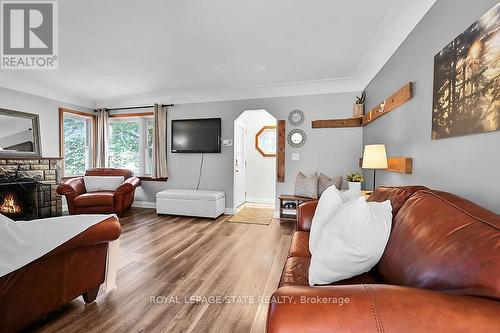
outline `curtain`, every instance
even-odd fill
[[[108,145],[108,112],[103,108],[96,110],[96,139],[95,146],[94,163],[94,167],[107,167],[108,159],[107,147]]]
[[[168,111],[167,107],[154,103],[154,129],[153,133],[154,137],[153,144],[152,178],[156,179],[161,178],[167,178],[168,174],[167,169],[167,111]]]

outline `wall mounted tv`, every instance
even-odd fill
[[[194,119],[172,120],[171,139],[172,137],[172,153],[221,153],[221,118],[207,118],[205,119]]]

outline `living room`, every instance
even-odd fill
[[[495,0],[360,1],[220,1],[208,3],[201,1],[1,1],[0,127],[0,331],[69,332],[318,332],[341,331],[368,332],[500,332],[500,155],[497,147],[500,140],[500,6]]]

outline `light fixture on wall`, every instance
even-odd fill
[[[373,191],[375,190],[376,184],[376,169],[387,169],[388,167],[387,157],[385,145],[381,144],[374,144],[370,145],[365,145],[362,163],[362,169],[373,169]]]

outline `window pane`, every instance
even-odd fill
[[[145,164],[145,174],[147,175],[151,175],[152,173],[152,161],[153,147],[152,149],[153,143],[154,121],[152,120],[146,120],[146,133]]]
[[[153,138],[154,124],[153,120],[148,120],[146,121],[147,127],[147,147],[152,147],[153,143]]]
[[[136,174],[139,174],[140,157],[139,140],[139,123],[136,121],[117,121],[115,122],[110,122],[109,153],[109,166],[116,168],[123,168],[131,170]]]
[[[80,175],[84,174],[86,169],[87,152],[86,145],[87,147],[86,138],[87,131],[86,128],[86,121],[82,119],[78,119],[66,117],[64,119],[64,166],[66,175]]]

